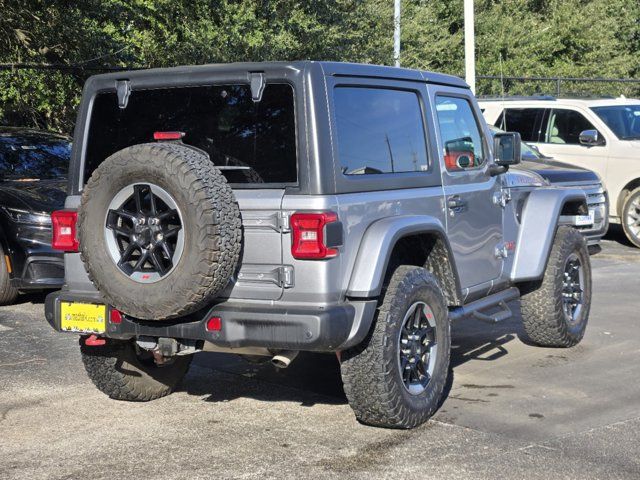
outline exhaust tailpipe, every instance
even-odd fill
[[[287,368],[294,359],[295,359],[299,352],[298,351],[284,350],[286,351],[281,351],[272,357],[271,361],[274,366],[281,369]]]

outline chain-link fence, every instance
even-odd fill
[[[554,77],[527,77],[505,76],[492,76],[482,75],[477,77],[477,94],[481,96],[541,95],[551,95],[559,97],[618,97],[622,95],[626,97],[640,97],[640,79],[600,78]]]

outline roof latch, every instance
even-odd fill
[[[265,82],[264,73],[260,72],[250,72],[249,75],[251,92],[252,94],[252,100],[255,102],[261,102],[262,96],[265,86]]]
[[[118,101],[118,105],[120,109],[125,109],[127,106],[129,98],[131,92],[130,81],[128,80],[117,80],[116,83],[116,89]]]

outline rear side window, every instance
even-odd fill
[[[445,165],[448,171],[460,171],[479,167],[483,164],[486,158],[484,143],[479,125],[469,101],[464,98],[439,95],[436,99],[436,109]]]
[[[342,170],[345,175],[356,175],[424,171],[428,170],[428,165],[424,127],[420,102],[416,92],[390,89],[355,87],[335,87],[334,98],[338,152]]]
[[[501,118],[495,125],[508,132],[519,132],[523,141],[534,142],[540,141],[540,132],[545,110],[544,108],[530,108],[516,109],[510,108],[505,110]]]
[[[87,143],[85,181],[101,162],[116,151],[135,144],[152,142],[155,131],[180,131],[185,133],[184,142],[206,151],[215,165],[220,167],[230,183],[249,184],[272,184],[295,183],[297,178],[296,139],[293,88],[285,84],[266,84],[261,101],[253,102],[249,85],[225,85],[146,90],[133,90],[126,109],[119,109],[115,92],[100,94],[95,98]]]

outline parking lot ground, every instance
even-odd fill
[[[603,250],[593,258],[594,299],[587,335],[580,345],[571,349],[546,349],[527,345],[518,318],[493,326],[466,319],[453,326],[452,374],[447,398],[433,420],[412,431],[382,430],[357,424],[346,402],[334,356],[302,354],[287,370],[277,371],[269,365],[254,365],[228,355],[206,353],[197,355],[184,383],[174,395],[149,403],[114,402],[97,391],[84,374],[75,336],[54,333],[43,319],[43,296],[28,296],[17,305],[0,308],[0,479],[29,478],[186,478],[407,478],[640,479],[640,251],[626,245],[617,230],[603,242]]]

